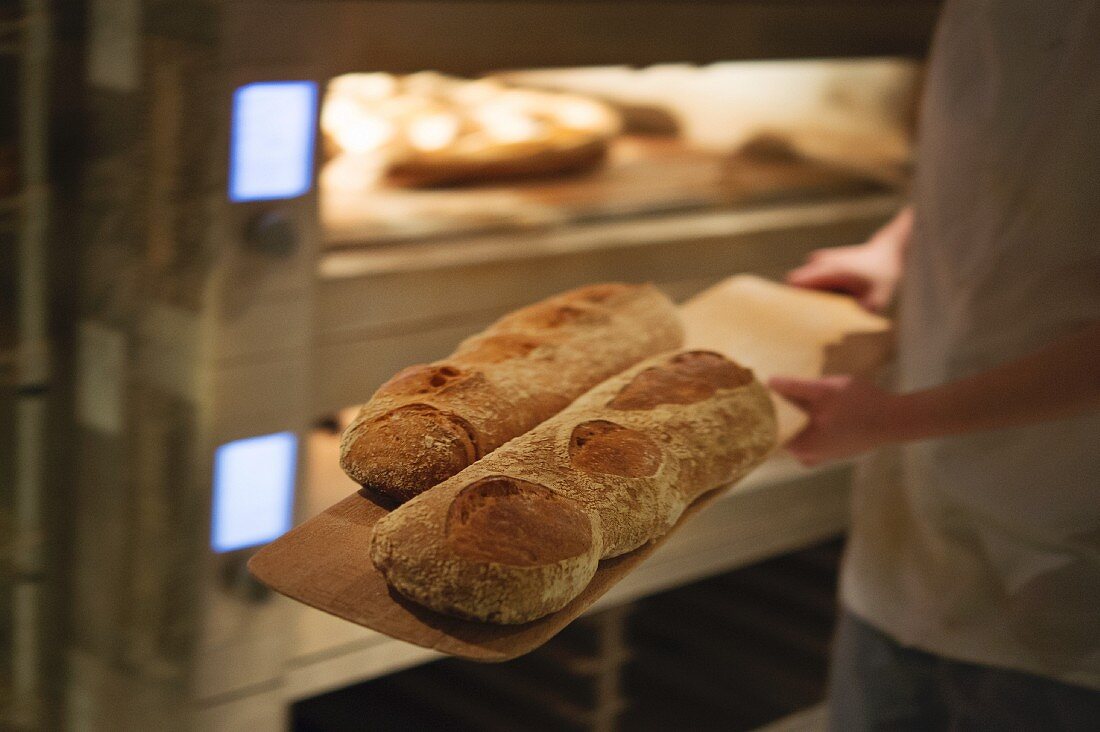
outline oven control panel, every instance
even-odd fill
[[[318,90],[315,81],[264,81],[247,84],[236,89],[233,98],[228,196],[232,202],[244,202],[295,198],[308,192],[312,186]]]

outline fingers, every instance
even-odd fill
[[[821,450],[822,431],[811,416],[809,423],[799,432],[781,446],[799,462],[807,467],[814,467],[824,462]]]
[[[771,377],[767,383],[768,387],[786,399],[800,404],[815,401],[820,397],[821,390],[816,380],[812,380],[784,377]]]
[[[826,396],[840,388],[847,382],[846,377],[838,376],[832,376],[819,379],[807,379],[777,376],[768,380],[768,386],[781,396],[805,408],[817,403]]]
[[[897,268],[897,262],[885,261],[879,249],[868,244],[821,249],[811,252],[803,265],[789,272],[786,277],[787,284],[798,287],[846,293],[856,298],[863,307],[873,312],[880,312],[889,305],[897,279],[893,273]]]
[[[785,444],[784,448],[797,460],[806,467],[812,467],[820,465],[823,461],[816,448],[816,434],[813,426],[809,426]]]
[[[854,273],[839,270],[834,267],[821,264],[810,263],[788,273],[786,280],[788,284],[802,288],[843,292],[857,297],[864,297],[869,291],[870,285],[866,278]]]
[[[889,305],[892,299],[893,291],[891,286],[882,285],[878,285],[870,288],[861,296],[857,298],[860,306],[869,311],[875,313],[882,313]]]
[[[806,379],[787,377],[771,377],[767,383],[771,389],[807,413],[809,420],[805,428],[788,441],[783,446],[794,458],[807,467],[814,467],[822,461],[819,454],[820,430],[817,416],[825,398],[838,388],[834,376],[821,379]]]
[[[882,302],[881,298],[876,296],[874,292],[871,292],[857,299],[858,304],[864,309],[872,313],[881,313],[885,308],[885,303]]]

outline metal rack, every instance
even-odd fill
[[[10,451],[13,491],[1,507],[10,517],[2,550],[4,574],[9,576],[5,621],[10,623],[10,659],[0,675],[4,708],[0,715],[0,726],[29,729],[41,723],[43,682],[42,662],[45,635],[42,621],[45,580],[43,503],[49,363],[47,303],[47,232],[49,193],[47,172],[48,96],[50,49],[50,20],[44,0],[24,0],[20,17],[0,22],[0,54],[16,56],[19,72],[19,188],[10,196],[0,199],[0,228],[16,241],[12,287],[16,293],[13,346],[0,354],[0,379],[12,397],[4,406],[12,423]]]

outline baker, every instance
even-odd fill
[[[804,408],[811,422],[788,446],[807,465],[877,451],[861,465],[854,496],[852,528],[842,570],[840,621],[830,680],[830,727],[837,729],[1096,729],[1100,719],[1100,3],[1094,0],[1014,1],[948,0],[934,38],[920,122],[916,173],[911,205],[863,245],[817,251],[788,277],[797,286],[850,292],[872,311],[885,309],[899,290],[897,391],[846,378],[774,379],[769,385]]]

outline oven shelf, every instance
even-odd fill
[[[729,210],[783,202],[819,200],[840,195],[883,193],[892,189],[892,184],[871,175],[805,159],[777,157],[766,159],[697,150],[669,137],[623,136],[614,142],[606,164],[596,170],[549,179],[420,190],[378,186],[357,191],[338,189],[329,181],[328,168],[321,178],[320,209],[326,250],[358,248],[522,232],[531,233],[593,222],[631,220],[670,213]]]
[[[323,253],[319,260],[318,275],[327,281],[422,271],[427,269],[438,270],[600,251],[664,245],[676,242],[709,239],[719,235],[733,237],[780,229],[792,229],[804,225],[825,225],[868,217],[887,217],[898,208],[902,199],[897,194],[888,192],[870,192],[863,194],[841,195],[814,199],[678,212],[652,213],[647,216],[525,231],[522,241],[513,233],[471,233],[440,240],[394,241],[374,246],[333,250]]]

